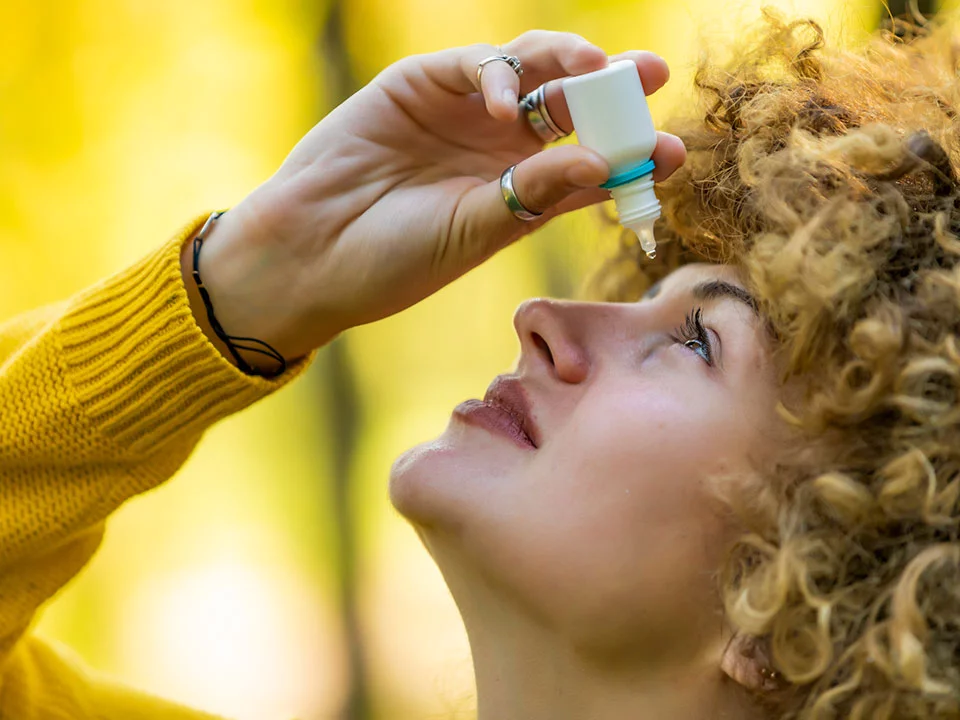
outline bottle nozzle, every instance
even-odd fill
[[[633,230],[637,235],[642,249],[651,260],[656,257],[656,242],[653,228],[656,220],[662,214],[659,201],[655,194],[652,172],[631,182],[609,189],[616,204],[619,220],[622,225]]]
[[[646,254],[648,258],[652,260],[656,257],[656,242],[653,230],[653,221],[640,225],[633,228],[637,235],[640,243],[641,248]]]

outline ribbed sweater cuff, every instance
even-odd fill
[[[105,435],[134,453],[149,452],[180,434],[198,434],[218,420],[240,410],[284,386],[303,373],[317,352],[290,364],[282,376],[272,379],[246,375],[224,358],[198,326],[192,312],[180,268],[180,254],[183,244],[192,238],[210,214],[205,212],[183,227],[171,240],[132,266],[82,292],[73,299],[58,326],[65,374],[80,406]]]

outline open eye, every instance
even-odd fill
[[[687,315],[683,324],[675,330],[671,337],[673,341],[691,349],[702,357],[707,364],[712,366],[714,362],[713,357],[713,352],[708,332],[702,323],[702,308],[698,308]]]

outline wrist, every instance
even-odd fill
[[[281,302],[260,302],[265,296],[260,288],[270,264],[267,258],[255,256],[253,244],[244,241],[245,231],[241,215],[232,210],[209,224],[201,246],[198,263],[202,285],[207,293],[221,331],[231,338],[254,338],[267,344],[281,354],[288,365],[310,351],[309,347],[299,348],[290,322],[291,310]],[[194,274],[194,242],[199,230],[182,247],[180,255],[181,273],[195,321],[200,328],[225,359],[235,366],[241,367],[229,345],[215,330]],[[263,346],[249,341],[231,340],[233,348],[247,365],[268,374],[280,368],[280,362],[268,354],[241,349],[240,345],[267,350]]]
[[[193,249],[194,234],[182,247],[180,257],[181,273],[195,322],[207,338],[228,361],[237,366],[236,361],[225,344],[216,334],[209,321],[207,312],[195,280],[192,275],[193,261]]]

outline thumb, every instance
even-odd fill
[[[511,211],[503,198],[499,178],[489,183],[474,188],[462,197],[452,230],[452,246],[462,248],[461,258],[469,268],[480,263],[507,245],[538,228],[552,218],[590,202],[565,203],[563,208],[558,207],[567,198],[588,188],[596,188],[596,199],[592,202],[600,202],[609,198],[608,193],[597,187],[609,177],[609,167],[604,159],[594,151],[578,145],[563,145],[546,149],[524,160],[516,166],[513,176],[513,188],[520,203],[532,213],[542,213],[542,217],[529,221],[520,220]]]

